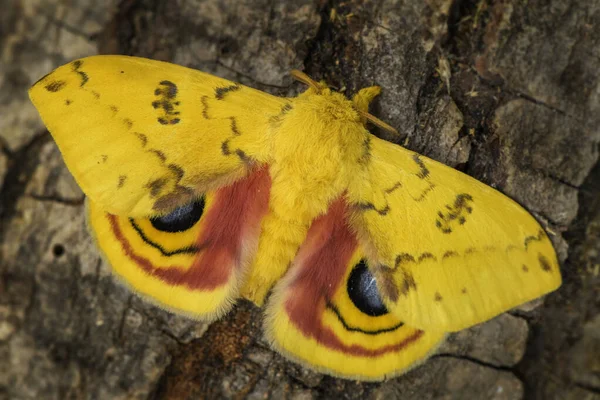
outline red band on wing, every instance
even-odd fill
[[[204,228],[196,246],[202,250],[189,268],[173,265],[157,267],[148,259],[136,253],[125,236],[119,224],[119,218],[113,215],[107,214],[114,235],[120,243],[125,254],[147,273],[171,285],[185,286],[194,290],[202,290],[213,289],[228,282],[234,270],[241,267],[245,240],[257,240],[260,230],[260,221],[268,209],[268,203],[271,181],[267,168],[262,168],[244,179],[217,191],[214,202],[201,219]]]
[[[285,307],[291,321],[308,337],[312,337],[320,343],[328,347],[351,355],[367,357],[375,357],[390,352],[398,351],[423,336],[423,331],[418,331],[401,342],[377,349],[370,349],[357,345],[348,345],[342,342],[330,328],[323,325],[322,318],[328,300],[332,299],[340,284],[344,283],[344,277],[351,257],[357,245],[357,241],[346,222],[346,206],[344,200],[341,199],[332,204],[327,214],[316,219],[309,230],[305,244],[301,248],[296,259],[294,268],[298,268],[297,274],[287,289]]]

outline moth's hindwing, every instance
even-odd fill
[[[138,293],[165,308],[202,319],[215,319],[229,309],[237,297],[244,270],[252,259],[256,250],[262,217],[267,212],[270,180],[267,170],[262,168],[248,177],[214,192],[210,192],[164,216],[146,219],[115,216],[104,211],[91,200],[88,204],[89,223],[99,246],[112,266],[114,272]]]
[[[275,287],[266,309],[265,332],[273,346],[285,355],[315,369],[338,376],[368,380],[379,380],[402,373],[424,359],[443,340],[444,332],[425,332],[404,324],[398,316],[388,312],[379,296],[375,282],[367,267],[365,257],[346,221],[346,204],[341,198],[333,204],[327,214],[314,221],[306,239],[287,274]]]

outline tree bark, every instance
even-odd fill
[[[0,150],[0,399],[190,399],[194,398],[503,399],[600,399],[600,165],[597,160],[600,138],[600,2],[568,0],[427,0],[331,1],[285,0],[130,0],[99,2],[91,0],[0,0]],[[400,130],[399,137],[373,130],[382,137],[461,170],[517,199],[547,227],[562,262],[564,285],[550,296],[452,336],[432,359],[403,376],[378,384],[340,380],[309,371],[271,351],[261,334],[261,310],[243,300],[227,317],[209,325],[175,316],[141,301],[114,280],[85,228],[83,195],[64,165],[59,152],[28,99],[26,89],[48,71],[75,58],[100,53],[144,56],[189,66],[278,95],[295,95],[304,89],[287,74],[297,67],[349,95],[374,83],[384,88],[371,112]]]

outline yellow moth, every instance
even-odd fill
[[[562,283],[556,255],[544,230],[524,209],[497,191],[453,169],[372,135],[365,127],[367,119],[386,126],[368,114],[368,103],[380,92],[377,86],[361,90],[351,99],[299,74],[311,87],[295,98],[279,98],[202,72],[162,62],[123,56],[96,56],[68,63],[38,81],[30,90],[30,96],[64,156],[65,162],[88,198],[87,214],[92,233],[116,274],[140,295],[167,309],[199,319],[214,320],[230,310],[236,299],[242,296],[265,308],[264,331],[272,346],[282,354],[313,369],[341,377],[374,380],[400,374],[425,359],[449,333],[483,322],[513,307],[556,289]]]

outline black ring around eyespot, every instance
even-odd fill
[[[347,287],[348,295],[356,307],[365,314],[375,317],[385,315],[388,311],[384,304],[378,291],[375,279],[369,270],[366,262],[363,258],[359,263],[355,265],[348,280]]]
[[[188,230],[198,222],[203,213],[205,205],[205,199],[203,197],[196,201],[177,208],[170,213],[164,216],[152,218],[149,220],[154,228],[160,231],[171,232],[180,232]]]

